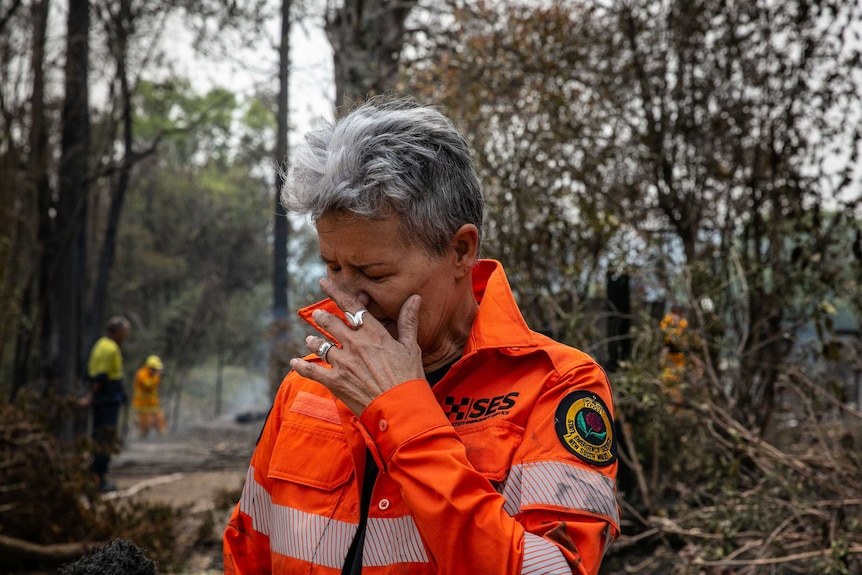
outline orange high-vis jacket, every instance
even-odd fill
[[[358,417],[321,385],[292,372],[284,379],[253,455],[244,488],[224,535],[225,574],[340,574],[352,540],[358,529],[366,447],[381,469],[372,491],[362,556],[363,573],[375,575],[431,575],[597,574],[604,553],[619,533],[619,509],[615,500],[616,450],[612,394],[604,372],[588,355],[531,331],[524,323],[499,262],[482,260],[473,273],[474,293],[480,306],[462,356],[433,388],[424,379],[407,381],[377,397]],[[334,303],[327,301],[299,312],[310,321],[310,310],[321,305],[335,313]]]
[[[160,410],[159,389],[162,377],[161,371],[156,371],[145,365],[137,370],[134,383],[133,404],[133,408],[142,412],[156,412]]]

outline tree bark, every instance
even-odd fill
[[[0,15],[0,34],[5,29],[8,23],[16,11],[22,4],[21,0],[13,0],[10,7],[6,9]]]
[[[283,171],[287,165],[289,121],[290,33],[292,0],[282,0],[282,21],[279,51],[279,97],[276,111],[277,129],[275,151],[275,164],[278,168],[275,174],[275,193],[273,285],[273,327],[270,353],[269,376],[270,391],[273,396],[288,368],[288,358],[284,357],[283,344],[287,339],[288,327],[288,255],[289,225],[285,209],[281,203],[280,198],[283,188]]]
[[[329,6],[326,13],[325,30],[334,51],[334,65],[336,89],[336,105],[341,106],[351,100],[364,98],[369,95],[397,88],[400,55],[403,48],[406,29],[405,22],[410,12],[417,4],[417,0],[344,0],[340,7]]]
[[[89,0],[70,0],[67,21],[67,57],[65,67],[65,96],[62,115],[61,156],[60,162],[58,199],[53,212],[48,214],[50,230],[43,263],[43,284],[48,294],[48,309],[42,341],[43,347],[42,364],[46,369],[47,383],[53,387],[61,398],[70,396],[74,389],[81,328],[81,298],[83,291],[83,274],[86,204],[88,188],[90,133],[88,79]],[[74,421],[70,415],[59,417],[57,432],[60,439],[71,439]]]
[[[17,199],[23,203],[22,213],[26,214],[26,223],[14,233],[10,253],[16,253],[21,250],[30,254],[36,262],[42,261],[41,244],[37,229],[38,219],[33,223],[31,215],[39,213],[39,207],[47,204],[51,194],[48,173],[48,132],[45,113],[45,75],[44,64],[50,0],[42,0],[34,3],[31,9],[33,28],[31,67],[33,75],[31,102],[31,124],[29,136],[30,153],[28,169],[34,186],[33,193],[29,193],[29,186]],[[12,294],[18,289],[22,290],[17,317],[10,317],[1,329],[5,331],[0,337],[0,356],[3,356],[3,346],[7,340],[5,329],[16,329],[16,339],[10,400],[14,400],[19,390],[26,384],[33,347],[36,323],[33,315],[41,312],[35,304],[38,286],[33,274],[38,272],[38,262],[26,272],[27,280],[19,284],[21,258],[14,257],[9,260],[9,267],[2,290],[4,294]],[[26,243],[19,248],[22,238]]]

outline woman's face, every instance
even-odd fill
[[[393,337],[398,338],[397,321],[401,307],[408,297],[414,294],[421,295],[418,342],[425,358],[441,350],[456,336],[464,319],[457,317],[465,305],[465,292],[472,298],[472,290],[464,291],[465,274],[467,283],[476,257],[466,266],[454,246],[441,256],[431,255],[420,246],[406,244],[398,235],[399,220],[395,215],[381,220],[326,215],[317,220],[317,227],[321,257],[327,268],[328,277],[355,295],[364,303],[370,314],[380,321]]]

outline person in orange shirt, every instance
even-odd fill
[[[674,304],[669,311],[662,319],[660,324],[663,340],[660,358],[660,365],[662,369],[662,381],[672,400],[677,404],[681,404],[683,400],[682,386],[684,373],[688,363],[687,358],[689,347],[688,321],[684,315],[684,308],[678,304]]]
[[[162,360],[156,355],[150,355],[138,370],[134,379],[133,407],[137,415],[139,434],[140,438],[146,438],[151,430],[156,431],[161,435],[165,432],[166,424],[159,398],[159,389],[162,379],[164,368]]]
[[[319,285],[327,299],[298,312],[319,333],[305,338],[310,355],[292,359],[252,456],[243,491],[223,535],[225,574],[317,574],[426,575],[597,574],[605,551],[619,535],[619,509],[616,502],[617,445],[611,388],[603,369],[585,353],[541,335],[526,326],[500,262],[479,259],[484,203],[465,139],[442,113],[406,98],[388,95],[371,99],[309,134],[295,154],[281,200],[290,212],[310,215],[316,226],[321,258],[327,270]]]

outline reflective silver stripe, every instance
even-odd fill
[[[607,517],[615,526],[619,526],[619,513],[615,498],[613,481],[603,475],[565,462],[555,461],[544,461],[522,464],[513,466],[508,476],[501,486],[500,493],[504,495],[506,502],[504,508],[510,516],[514,516],[525,507],[532,505],[548,505],[583,511]]]
[[[270,546],[273,552],[327,567],[339,569],[343,566],[352,540],[357,530],[357,524],[334,520],[323,516],[307,513],[288,507],[276,504],[272,506],[274,523],[270,538]]]
[[[254,479],[254,467],[249,467],[245,483],[242,492],[240,502],[240,511],[251,517],[253,530],[269,536],[271,521],[270,523],[271,495]]]
[[[543,538],[525,531],[524,542],[524,553],[521,571],[521,575],[571,575],[572,571],[559,548],[551,542]]]
[[[324,516],[304,512],[290,507],[272,503],[271,497],[259,483],[255,481],[253,467],[249,469],[240,501],[240,510],[251,518],[253,530],[268,536],[271,550],[276,553],[315,564],[337,569],[343,566],[351,543],[358,529],[358,524],[334,520]],[[428,563],[428,558],[416,525],[411,515],[393,519],[369,518],[363,553],[363,565],[368,566],[383,566],[401,563]]]
[[[343,566],[350,544],[358,528],[356,524],[338,521],[323,516],[306,513],[289,507],[272,503],[271,496],[254,478],[254,468],[250,466],[240,501],[240,510],[251,518],[253,530],[270,537],[270,547],[273,552],[316,564],[338,569]]]
[[[404,516],[399,518],[369,518],[367,525],[367,531],[363,551],[363,566],[383,566],[411,562],[428,563],[428,558],[421,538],[412,516]]]
[[[253,530],[269,536],[272,552],[335,569],[341,569],[357,529],[357,524],[340,521],[272,503],[270,494],[254,479],[254,468],[250,466],[240,501],[240,510],[251,518]],[[535,462],[514,466],[500,489],[506,500],[504,508],[512,517],[529,505],[550,505],[585,511],[605,516],[618,525],[619,518],[615,500],[613,482],[604,476],[564,462]],[[363,554],[363,566],[383,566],[410,562],[427,563],[429,559],[412,516],[397,518],[369,518]],[[522,574],[544,574],[571,573],[570,569],[558,547],[549,541],[529,533],[525,533]]]

